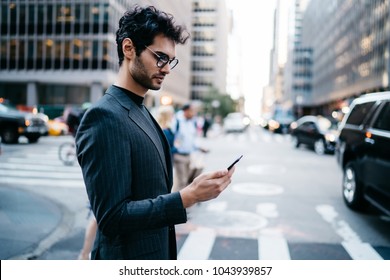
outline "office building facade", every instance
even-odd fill
[[[228,34],[230,30],[231,19],[227,9],[225,1],[215,0],[192,0],[192,38],[191,61],[191,99],[200,100],[209,93],[212,88],[216,89],[220,93],[226,93],[227,61],[227,56]]]
[[[305,12],[302,24],[302,45],[313,49],[313,71],[311,96],[306,101],[308,106],[318,113],[328,114],[333,110],[337,110],[354,98],[364,93],[376,91],[389,90],[390,60],[390,0],[323,1],[319,0],[311,0]]]
[[[156,1],[108,0],[95,0],[91,1],[81,0],[37,0],[33,1],[19,0],[10,1],[6,0],[0,3],[1,24],[0,29],[0,96],[9,99],[17,104],[25,104],[29,106],[48,105],[80,104],[84,102],[94,102],[103,95],[106,88],[114,82],[118,69],[117,50],[115,40],[115,34],[119,20],[125,11],[135,4],[143,5],[152,5],[174,15],[177,23],[186,25],[187,29],[191,33],[191,1],[183,1],[173,0],[161,2]],[[180,62],[167,78],[162,89],[158,92],[152,93],[155,97],[149,98],[151,105],[159,102],[158,98],[168,95],[174,102],[183,103],[190,98],[190,44],[183,45],[177,46],[177,56]]]

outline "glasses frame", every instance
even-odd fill
[[[168,63],[171,71],[174,67],[176,67],[179,62],[180,61],[176,58],[169,59],[169,56],[167,55],[162,56],[158,54],[147,46],[145,44],[145,47],[155,55],[157,59],[156,66],[161,69],[162,68],[164,68]]]

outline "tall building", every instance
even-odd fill
[[[263,93],[263,99],[262,110],[264,114],[271,114],[276,107],[285,106],[285,68],[287,60],[288,50],[288,23],[289,15],[288,17],[290,2],[289,0],[276,0],[276,7],[274,13],[274,23],[273,46],[271,50],[270,57],[269,85],[266,88]]]
[[[306,104],[318,113],[330,114],[332,110],[337,110],[351,99],[367,92],[389,90],[390,66],[390,0],[379,0],[331,1],[311,0],[304,15],[302,25],[302,44],[313,49],[313,66],[312,93]]]
[[[31,106],[51,106],[69,104],[80,104],[87,101],[93,102],[103,95],[106,88],[115,81],[118,66],[115,34],[119,20],[125,11],[135,4],[143,5],[153,5],[175,15],[176,23],[185,24],[191,32],[191,2],[176,0],[162,1],[104,0],[38,0],[34,1],[20,0],[2,0],[0,6],[1,25],[0,30],[0,96],[9,99],[15,103]],[[185,45],[177,47],[177,56],[180,62],[167,78],[163,88],[156,93],[157,97],[168,96],[175,102],[184,103],[190,96],[190,43]],[[150,103],[160,102],[154,97],[148,99]]]
[[[291,77],[291,83],[286,91],[290,92],[289,97],[291,101],[293,110],[296,116],[301,117],[304,113],[304,108],[309,104],[311,99],[312,81],[313,53],[313,49],[302,44],[302,23],[303,15],[308,3],[308,0],[295,0],[294,13],[294,30],[292,40],[292,52],[290,52],[291,69],[292,70],[285,74]]]
[[[227,60],[227,55],[228,35],[230,23],[230,19],[227,7],[225,1],[217,0],[192,0],[192,47],[191,51],[192,55],[191,60],[191,99],[200,100],[209,93],[211,88],[217,89],[221,94],[226,92]]]

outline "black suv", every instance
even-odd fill
[[[23,112],[17,110],[11,106],[0,102],[0,136],[2,142],[8,144],[13,143],[17,143],[20,136],[24,136],[28,139],[31,144],[37,142],[40,137],[48,134],[48,129],[46,121],[46,116],[39,113],[35,114],[31,113]],[[0,98],[0,101],[4,100]]]
[[[342,196],[347,206],[355,210],[364,210],[368,203],[374,206],[386,214],[390,216],[390,92],[375,93],[366,94],[354,100],[350,107],[350,111],[344,118],[339,127],[339,136],[336,149],[337,160],[343,171]]]

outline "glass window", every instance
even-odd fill
[[[10,33],[11,35],[16,34],[17,24],[17,8],[16,4],[11,3],[9,6],[10,25]]]
[[[48,38],[45,42],[46,51],[44,67],[46,69],[51,69],[52,67],[52,61],[53,53],[52,55],[53,49],[53,40],[49,39]]]
[[[47,5],[46,10],[46,22],[47,20],[46,29],[46,33],[48,34],[52,34],[53,30],[53,6],[51,5]]]
[[[84,7],[84,16],[83,18],[84,22],[90,22],[90,17],[89,19],[91,12],[91,5],[87,4],[85,4]]]
[[[385,102],[387,103],[383,106],[381,111],[373,126],[373,128],[389,131],[390,133],[390,102]]]
[[[27,51],[27,69],[34,69],[34,65],[35,51],[35,44],[34,40],[28,40]]]
[[[45,9],[44,5],[38,5],[38,11],[37,26],[37,30],[38,34],[43,34],[44,30],[44,25]]]
[[[1,7],[1,14],[2,22],[7,22],[8,20],[7,21],[8,15],[8,4],[2,4]]]
[[[37,46],[36,63],[36,69],[41,69],[43,68],[44,48],[44,41],[42,39],[38,39],[40,40],[37,40]]]
[[[35,14],[35,7],[36,9],[35,5],[31,4],[27,7],[29,8],[28,13],[28,21],[29,25],[34,25],[35,21],[36,23]]]
[[[25,69],[25,41],[23,40],[18,40],[19,47],[18,62],[18,69]]]
[[[92,56],[91,46],[91,42],[89,41],[85,41],[83,45],[83,56],[82,65],[82,69],[88,69],[89,67],[89,63],[90,59]]]
[[[108,23],[109,19],[109,16],[110,8],[109,4],[104,4],[103,13],[103,19],[104,23]]]
[[[11,39],[10,44],[10,59],[16,59],[17,54],[18,50],[17,48],[18,46],[18,41],[17,43],[16,39]]]
[[[109,61],[110,63],[109,47],[109,43],[108,41],[104,41],[103,44],[103,50],[102,65],[102,69],[107,69],[108,67]]]
[[[70,68],[71,56],[71,42],[70,40],[66,40],[64,44],[64,69],[68,69]]]
[[[19,22],[19,34],[25,34],[26,30],[26,6],[24,4],[20,4],[20,10],[19,8],[20,13]]]
[[[7,67],[7,44],[8,44],[7,40],[4,39],[0,41],[0,69],[6,69]]]
[[[347,124],[356,125],[360,125],[364,122],[363,121],[367,115],[374,104],[374,102],[369,102],[362,104],[358,104],[354,107],[349,116],[346,122]]]
[[[54,68],[57,69],[61,69],[61,65],[62,55],[61,57],[62,49],[62,44],[60,40],[56,40],[54,44]]]
[[[74,39],[73,42],[73,48],[72,52],[73,58],[73,69],[77,69],[80,67],[81,55],[82,51],[81,48],[83,43],[82,42],[80,39]]]
[[[99,53],[99,41],[95,40],[93,41],[92,56],[92,69],[98,69],[99,65],[98,64],[100,56]]]

